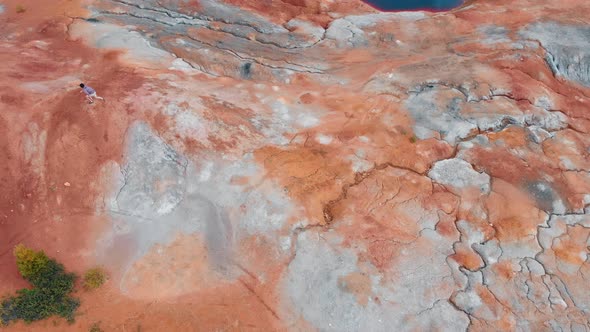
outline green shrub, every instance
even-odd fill
[[[3,304],[7,315],[2,319],[7,322],[14,320],[22,319],[26,322],[31,322],[44,319],[54,315],[57,315],[65,318],[69,321],[73,321],[75,311],[80,304],[76,299],[66,296],[58,296],[50,290],[38,288],[33,289],[22,289],[17,292],[17,296],[6,300]]]
[[[84,282],[83,285],[86,290],[90,290],[98,288],[103,285],[106,280],[106,275],[104,271],[100,268],[97,268],[99,267],[88,270],[84,275],[84,279],[83,277]]]
[[[62,316],[71,322],[74,318],[74,314],[79,305],[78,300],[69,296],[74,287],[75,274],[65,272],[63,265],[48,257],[41,251],[36,251],[19,244],[14,251],[19,271],[25,280],[29,281],[35,288],[18,290],[16,295],[3,300],[0,305],[0,320],[4,325],[14,320],[22,320],[30,322],[47,318],[54,315]]]
[[[28,248],[21,244],[19,244],[14,248],[13,253],[16,259],[17,267],[22,277],[27,281],[31,281],[31,277],[40,275],[40,271],[48,265],[49,259],[44,252],[40,251],[35,251],[32,249]]]
[[[23,13],[27,10],[26,9],[23,5],[17,5],[15,9],[16,9],[16,13]]]

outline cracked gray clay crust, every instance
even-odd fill
[[[284,197],[277,201],[273,194],[249,192],[243,201],[253,203],[251,196],[266,202],[237,219],[229,206],[237,204],[192,183],[202,165],[194,165],[141,124],[133,126],[129,133],[128,163],[121,167],[123,183],[117,194],[112,214],[121,216],[126,229],[137,239],[136,260],[154,244],[169,241],[173,231],[204,234],[213,265],[222,268],[226,278],[239,278],[243,267],[236,268],[235,259],[251,265],[235,247],[246,234],[272,239],[287,262],[276,286],[279,302],[271,314],[296,330],[301,320],[322,331],[482,330],[496,325],[523,331],[536,331],[542,326],[557,330],[588,328],[589,302],[583,284],[587,270],[585,251],[581,252],[578,263],[565,262],[555,251],[573,241],[583,248],[588,240],[586,214],[565,202],[563,189],[557,189],[548,175],[537,174],[525,181],[512,181],[484,160],[480,152],[505,148],[506,142],[489,138],[503,132],[524,130],[531,143],[508,153],[524,163],[538,162],[536,155],[548,140],[557,140],[555,134],[571,130],[570,119],[559,106],[558,95],[550,91],[545,94],[518,95],[502,80],[504,73],[465,55],[457,63],[452,53],[428,62],[407,64],[387,72],[377,73],[363,85],[363,93],[391,95],[409,116],[416,139],[438,141],[450,151],[420,166],[370,158],[371,139],[365,139],[353,155],[365,163],[356,167],[354,178],[341,183],[341,191],[322,201],[321,218],[307,218],[293,208],[286,214],[273,209],[297,204]],[[158,6],[127,1],[104,1],[93,8],[94,26],[123,23],[158,29],[152,45],[180,58],[193,69],[212,75],[254,80],[267,79],[287,83],[294,72],[308,74],[326,83],[346,80],[323,55],[339,49],[370,48],[376,41],[368,31],[396,20],[419,21],[421,16],[385,15],[352,16],[334,20],[326,29],[302,21],[291,21],[285,27],[306,33],[298,34],[253,13],[231,18],[241,9],[207,0],[198,14],[184,12],[173,6]],[[486,36],[485,48],[500,44],[527,45],[523,51],[544,56],[552,73],[587,85],[583,65],[564,63],[575,49],[561,45],[553,33],[564,29],[574,39],[584,35],[586,30],[552,23],[524,26],[518,34],[508,34],[504,27],[490,26],[477,31]],[[256,128],[272,135],[272,142],[281,142],[280,135],[317,124],[317,119],[300,118],[289,128],[291,108],[306,108],[266,99],[274,117],[262,111],[256,116]],[[213,60],[235,70],[206,69],[209,64],[194,55],[205,50],[217,54]],[[509,203],[513,192],[516,200],[533,212],[520,219],[518,207],[501,208]],[[166,179],[166,191],[155,192],[147,184]],[[512,237],[514,222],[527,224]],[[271,172],[273,154],[262,163]],[[324,135],[318,140],[330,145],[334,138]],[[319,167],[305,177],[309,179],[322,173]],[[224,168],[206,169],[209,173],[228,172]],[[253,269],[258,278],[266,278],[265,271]],[[482,73],[495,71],[497,82]],[[289,213],[298,220],[294,223],[287,221]],[[169,35],[177,36],[175,41],[160,38]],[[586,236],[573,236],[577,228]],[[202,104],[202,100],[193,100],[192,105]],[[223,40],[211,39],[211,32]],[[237,193],[227,199],[241,199]],[[249,106],[256,110],[261,107],[255,103]],[[249,177],[259,170],[245,172]],[[383,230],[373,234],[374,226]],[[116,10],[107,8],[117,2]],[[402,48],[392,52],[408,52]]]

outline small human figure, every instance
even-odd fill
[[[86,84],[81,83],[79,86],[83,89],[79,92],[84,92],[86,95],[86,99],[92,104],[94,101],[93,97],[94,98],[100,99],[104,101],[104,98],[97,95],[95,90],[89,86],[84,85]]]

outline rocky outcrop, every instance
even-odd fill
[[[520,33],[523,37],[540,42],[546,53],[546,60],[551,69],[556,76],[565,78],[586,86],[590,86],[590,54],[588,51],[590,44],[590,28],[585,25],[577,24],[573,25],[562,24],[555,22],[538,22],[525,27]]]

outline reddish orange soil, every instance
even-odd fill
[[[4,36],[15,34],[14,39],[2,41],[0,56],[0,109],[0,151],[5,158],[0,170],[0,294],[6,294],[28,285],[17,272],[11,249],[18,243],[40,249],[64,264],[68,270],[81,274],[92,265],[96,235],[111,223],[108,219],[96,216],[96,202],[103,194],[98,180],[102,166],[108,161],[122,161],[125,133],[130,123],[140,117],[140,112],[121,101],[127,94],[142,85],[147,78],[119,62],[117,53],[92,49],[75,40],[69,40],[66,33],[67,27],[72,21],[68,16],[83,15],[79,2],[69,0],[46,6],[31,0],[20,1],[8,0],[6,4],[6,24],[0,25],[0,33]],[[171,330],[184,331],[210,331],[223,327],[244,332],[277,325],[277,317],[265,304],[264,295],[257,282],[245,277],[220,289],[201,290],[170,301],[129,299],[120,293],[118,284],[108,283],[97,292],[77,292],[82,304],[75,323],[69,326],[64,320],[55,318],[29,325],[18,322],[10,325],[11,331],[74,331],[87,330],[97,321],[105,331]],[[53,80],[68,75],[79,78],[96,89],[100,95],[108,96],[107,100],[88,105],[80,91],[77,79],[48,92],[34,94],[22,87],[24,82]],[[20,139],[26,131],[32,131],[31,139],[38,143],[40,132],[46,132],[44,150],[31,152],[32,158],[24,159],[22,151],[27,143]],[[16,4],[26,7],[26,13],[16,14]],[[31,122],[38,128],[31,130]]]
[[[8,19],[1,29],[3,35],[18,35],[3,47],[0,58],[3,64],[0,74],[3,108],[7,111],[0,113],[0,146],[7,159],[0,171],[2,186],[0,205],[2,222],[0,231],[2,278],[2,291],[25,285],[16,272],[10,249],[19,242],[35,247],[42,245],[48,253],[76,270],[85,268],[74,263],[82,260],[81,255],[93,239],[93,229],[99,229],[104,221],[94,219],[95,201],[99,193],[88,184],[88,179],[96,179],[102,163],[108,160],[118,160],[121,156],[121,140],[131,116],[116,107],[116,100],[129,90],[141,85],[142,78],[134,75],[132,69],[120,67],[114,54],[104,53],[83,46],[80,42],[67,40],[64,32],[71,20],[63,15],[64,11],[75,16],[77,3],[68,0],[55,6],[36,6],[33,1],[8,1],[6,5]],[[34,94],[24,90],[22,86],[23,82],[52,80],[67,75],[78,76],[111,96],[106,105],[98,103],[91,107],[85,104],[75,81],[68,82],[69,86],[56,86],[54,90],[47,93]],[[37,126],[36,132],[46,132],[44,150],[32,152],[31,160],[23,160],[22,151],[27,143],[20,139],[27,130],[31,131],[31,123]],[[24,14],[16,14],[13,9],[18,2],[28,9]],[[39,163],[46,168],[49,179],[39,174]],[[35,48],[36,41],[47,43],[47,47]],[[88,64],[89,68],[82,76],[81,69],[82,64]],[[104,123],[121,124],[105,126]],[[68,181],[72,186],[63,186]]]

